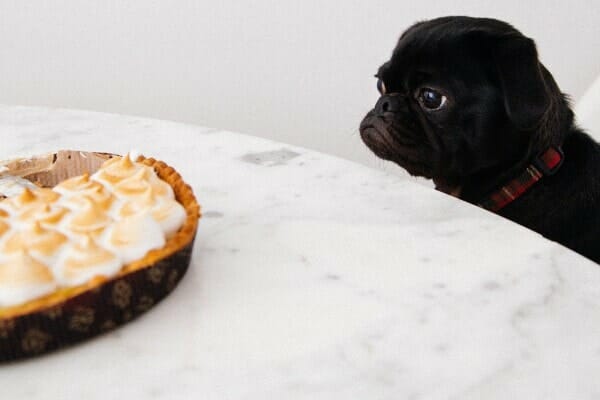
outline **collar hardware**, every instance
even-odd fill
[[[561,147],[550,147],[535,158],[529,166],[520,174],[515,178],[482,200],[478,206],[493,212],[497,212],[524,194],[532,186],[545,176],[552,176],[559,170],[564,161],[564,153]]]
[[[550,176],[554,175],[559,169],[562,165],[564,161],[564,153],[561,147],[552,147],[547,150],[536,157],[533,161],[534,166],[545,175]]]

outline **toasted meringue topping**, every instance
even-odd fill
[[[0,220],[0,237],[1,237],[7,232],[10,230],[10,225],[6,222],[4,222]]]
[[[27,229],[17,231],[8,236],[2,247],[2,253],[7,254],[16,253],[24,251],[29,251],[32,255],[36,255],[44,261],[50,263],[63,244],[67,243],[67,237],[61,233],[43,228],[39,222],[36,222]]]
[[[144,180],[130,178],[120,182],[114,186],[114,191],[117,196],[128,197],[135,197],[140,196],[148,192],[152,192],[152,188],[148,182]],[[144,172],[142,169],[140,172]]]
[[[129,198],[121,208],[117,214],[121,217],[127,217],[139,213],[143,211],[147,211],[153,207],[156,203],[156,197],[150,187],[147,187],[145,192],[142,193],[138,196]]]
[[[53,188],[53,190],[61,194],[66,195],[75,193],[93,188],[102,185],[97,182],[90,180],[90,176],[87,172],[83,175],[79,176],[68,179],[60,183]]]
[[[0,261],[0,306],[10,306],[20,304],[53,292],[57,286],[53,276],[50,270],[47,266],[36,260],[26,251],[20,251],[9,256]]]
[[[99,188],[97,189],[93,189],[87,192],[84,192],[76,196],[72,196],[65,199],[62,203],[67,207],[76,212],[88,207],[89,202],[93,203],[96,208],[106,213],[109,213],[116,199],[117,198],[104,188]]]
[[[113,185],[133,175],[138,171],[144,167],[140,164],[134,163],[131,159],[128,153],[125,157],[115,157],[105,162],[99,171],[92,175],[92,179],[108,185]]]
[[[97,276],[109,277],[115,275],[121,269],[122,263],[120,259],[113,253],[98,245],[94,239],[90,236],[84,236],[80,242],[75,244],[65,251],[62,258],[58,263],[57,268],[57,278],[60,283],[66,286],[73,286],[82,284]]]
[[[56,201],[61,196],[50,189],[44,188],[38,188],[40,189],[32,190],[26,189],[22,195],[34,202],[41,203],[52,203]]]
[[[186,218],[186,211],[176,200],[171,186],[159,178],[154,169],[141,163],[133,162],[130,156],[108,160],[93,176],[87,174],[66,180],[52,189],[30,188],[26,186],[21,192],[0,202],[0,307],[17,304],[42,296],[54,290],[58,286],[74,286],[83,284],[97,276],[110,277],[116,275],[124,265],[143,258],[150,250],[162,248],[168,238],[180,229]]]
[[[35,189],[38,187],[31,182],[27,180],[22,178],[8,175],[0,177],[0,196],[11,197],[18,196],[26,188]],[[2,172],[0,168],[0,172]]]
[[[99,182],[91,180],[89,174],[84,174],[84,175],[66,180],[56,186],[53,190],[61,194],[67,198],[66,203],[77,208],[77,201],[85,197],[90,199],[101,207],[108,209],[111,205],[115,197],[106,189],[104,185]]]
[[[73,216],[68,225],[68,228],[75,233],[91,233],[102,229],[109,225],[112,220],[101,206],[95,203],[90,198],[84,198],[84,205],[81,210],[75,211]]]
[[[0,264],[0,285],[17,285],[33,283],[47,283],[52,281],[53,277],[48,267],[36,260],[26,251],[20,251],[4,259]]]
[[[91,189],[82,195],[90,199],[101,208],[108,210],[111,206],[115,198],[109,191],[105,188],[101,186]]]
[[[187,215],[185,209],[175,200],[164,199],[157,202],[152,195],[141,196],[137,201],[126,202],[119,212],[119,216],[122,218],[145,212],[149,213],[152,217],[161,227],[167,237],[172,236],[183,224]]]
[[[162,197],[174,198],[173,190],[170,185],[158,178],[153,168],[146,166],[142,166],[142,168],[130,177],[115,184],[115,191],[118,195],[127,196],[136,196],[146,191],[149,186],[155,196]]]
[[[34,191],[28,188],[26,188],[19,196],[15,197],[16,201],[17,201],[21,204],[26,204],[37,201],[37,197],[34,192]]]
[[[106,247],[113,250],[122,257],[123,262],[128,263],[144,257],[148,251],[160,248],[165,245],[165,237],[158,223],[147,213],[141,213],[123,219],[117,222],[109,228],[104,239],[104,243]]]
[[[35,189],[25,188],[20,195],[6,199],[2,204],[12,210],[23,210],[29,207],[33,206],[53,203],[61,196],[50,189]]]
[[[22,222],[36,221],[43,224],[56,225],[63,219],[68,212],[68,209],[60,206],[52,206],[49,204],[44,204],[42,203],[28,208],[20,214],[18,216],[18,220]]]
[[[183,206],[175,200],[166,200],[157,205],[151,210],[151,214],[155,221],[159,223],[163,231],[168,238],[175,234],[179,230],[186,220],[187,214]]]

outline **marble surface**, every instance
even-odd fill
[[[83,344],[41,358],[0,366],[0,390],[6,399],[228,399],[600,399],[600,268],[595,264],[513,223],[410,181],[312,151],[242,135],[163,121],[79,111],[0,106],[0,159],[65,148],[117,152],[135,149],[174,165],[194,189],[204,209],[190,271],[174,293],[146,315],[116,331]]]

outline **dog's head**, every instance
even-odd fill
[[[378,157],[395,162],[413,175],[432,178],[439,189],[456,194],[456,190],[487,175],[498,175],[546,146],[560,144],[561,117],[564,113],[559,109],[568,107],[552,77],[539,61],[534,42],[506,23],[491,19],[463,17],[445,17],[415,24],[402,34],[390,60],[381,66],[376,75],[381,96],[374,107],[362,121],[360,131],[362,140]]]

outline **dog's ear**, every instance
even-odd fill
[[[524,36],[510,36],[495,39],[495,44],[490,48],[496,66],[503,95],[506,112],[509,118],[516,127],[523,130],[529,130],[535,128],[540,122],[551,104],[552,99],[550,91],[544,77],[534,41]]]

